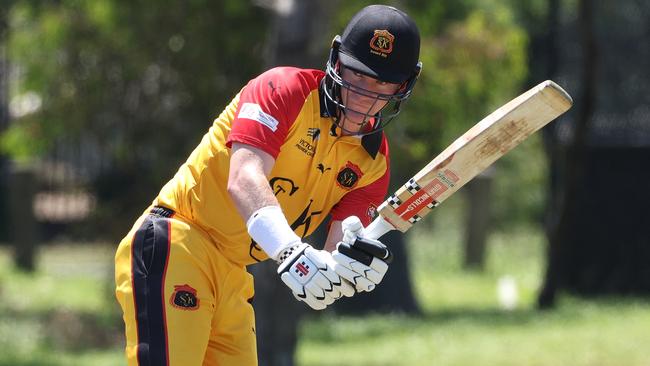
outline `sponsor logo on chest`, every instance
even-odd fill
[[[316,145],[310,142],[303,138],[301,138],[299,142],[295,145],[296,148],[301,151],[306,155],[310,157],[314,156],[316,148]]]
[[[296,143],[295,147],[306,155],[310,157],[314,156],[316,149],[316,144],[319,139],[320,135],[320,129],[316,128],[308,128],[307,131],[306,137],[300,139],[298,143]]]

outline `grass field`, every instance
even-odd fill
[[[112,249],[104,246],[64,246],[45,247],[37,258],[38,270],[35,274],[25,274],[11,269],[10,252],[5,248],[0,249],[0,365],[33,366],[93,365],[104,366],[125,364],[121,350],[117,308],[111,297],[112,285],[109,281],[112,276]]]
[[[385,315],[372,314],[361,317],[314,316],[303,322],[297,356],[298,364],[303,366],[360,365],[650,365],[650,301],[610,299],[590,301],[563,296],[556,310],[544,312],[535,310],[533,305],[543,269],[543,235],[537,228],[521,227],[491,235],[485,272],[468,272],[461,269],[461,238],[457,218],[452,217],[438,218],[433,231],[421,229],[412,233],[410,247],[414,284],[423,312],[423,316]],[[0,248],[0,365],[123,365],[120,316],[112,297],[112,248],[104,246],[67,246],[49,246],[40,252],[38,273],[26,275],[11,269],[10,252]],[[497,283],[505,275],[515,281],[518,295],[518,305],[512,310],[502,309],[497,298]]]
[[[462,272],[459,240],[454,231],[416,234],[413,238],[411,254],[415,269],[413,279],[424,313],[422,317],[374,315],[360,318],[320,318],[303,324],[298,355],[301,365],[327,366],[340,365],[560,365],[650,365],[650,302],[638,300],[607,300],[589,301],[563,296],[556,310],[541,312],[535,309],[534,304],[542,270],[542,233],[533,229],[521,229],[508,233],[498,233],[492,236],[486,272]],[[518,307],[512,310],[503,310],[497,299],[497,283],[504,275],[515,279],[519,295]]]

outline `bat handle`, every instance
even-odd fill
[[[396,228],[387,221],[380,215],[366,227],[363,231],[363,237],[377,240],[386,233],[392,230],[396,230]]]

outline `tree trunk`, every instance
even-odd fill
[[[33,170],[29,167],[20,167],[15,169],[11,174],[10,183],[10,225],[12,233],[11,237],[14,247],[14,259],[16,267],[25,271],[32,272],[35,268],[35,253],[37,241],[37,224],[34,216],[33,205],[36,189],[35,175]]]
[[[276,273],[277,265],[271,260],[249,267],[255,279],[255,297],[253,303],[256,313],[256,327],[258,347],[258,360],[260,365],[279,366],[291,366],[295,364],[294,356],[297,343],[297,332],[299,321],[308,309],[306,304],[296,301],[289,290],[281,281]],[[327,50],[321,50],[322,57],[312,46],[327,44],[316,40],[327,32],[329,15],[325,10],[336,7],[334,3],[322,0],[296,1],[292,0],[287,2],[275,1],[268,2],[275,15],[266,45],[267,68],[279,66],[316,67],[324,64]],[[281,3],[288,7],[279,8]],[[316,18],[312,14],[322,14]],[[323,239],[317,243],[325,243]]]
[[[9,120],[8,103],[9,98],[8,95],[8,72],[9,72],[7,51],[8,31],[9,33],[8,24],[8,12],[10,7],[7,5],[0,6],[0,134],[8,127]]]
[[[306,304],[297,301],[292,295],[289,289],[280,281],[276,271],[278,266],[271,260],[249,267],[255,279],[255,296],[253,302],[256,314],[256,332],[258,344],[258,360],[260,365],[281,366],[295,365],[294,356],[297,343],[297,329],[299,321],[306,311]]]
[[[9,123],[9,117],[8,104],[9,100],[8,89],[8,74],[9,72],[7,50],[8,30],[8,12],[10,8],[10,4],[3,4],[0,8],[0,136],[6,131]],[[8,168],[8,159],[0,151],[0,217],[8,217],[8,206],[7,201],[8,179],[9,175]],[[6,219],[0,222],[0,241],[9,239],[7,233]]]
[[[493,179],[494,167],[490,167],[475,178],[466,185],[466,192],[468,203],[466,226],[465,232],[466,236],[465,241],[465,256],[464,265],[465,269],[476,270],[483,270],[485,262],[485,251],[489,228],[490,214],[490,198],[491,186]]]
[[[541,309],[554,307],[559,280],[558,276],[564,258],[562,244],[569,236],[571,228],[571,218],[578,214],[578,207],[576,199],[576,194],[584,173],[583,168],[586,162],[585,148],[590,121],[594,112],[596,95],[596,77],[598,56],[593,19],[593,5],[591,0],[580,0],[578,4],[579,9],[578,22],[583,50],[582,63],[582,90],[579,108],[573,132],[573,141],[567,146],[565,168],[563,172],[563,190],[560,197],[561,206],[558,211],[557,223],[551,227],[548,233],[548,261],[544,284],[538,298],[538,305]]]
[[[547,200],[545,216],[545,229],[548,234],[557,224],[557,219],[554,214],[559,212],[561,192],[559,177],[561,153],[561,146],[556,140],[558,122],[553,122],[542,129],[542,136],[549,164],[549,182],[547,190]],[[560,0],[549,0],[547,11],[547,31],[544,53],[546,56],[546,73],[543,78],[553,80],[557,74],[559,60],[558,59],[558,53],[557,34],[558,34],[560,10]]]

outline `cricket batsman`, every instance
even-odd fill
[[[153,201],[119,245],[115,258],[116,296],[122,308],[126,335],[126,354],[129,365],[257,365],[252,279],[245,266],[269,259],[278,263],[277,273],[296,298],[316,310],[324,309],[338,298],[373,289],[385,275],[392,254],[380,241],[363,238],[363,231],[387,193],[389,178],[388,143],[382,129],[399,114],[403,102],[410,96],[422,67],[419,61],[420,35],[410,16],[392,6],[372,5],[359,11],[332,44],[325,71],[284,67],[269,69],[246,84],[214,122],[191,155]],[[330,213],[331,219],[324,250],[318,250],[302,240],[318,227]]]

